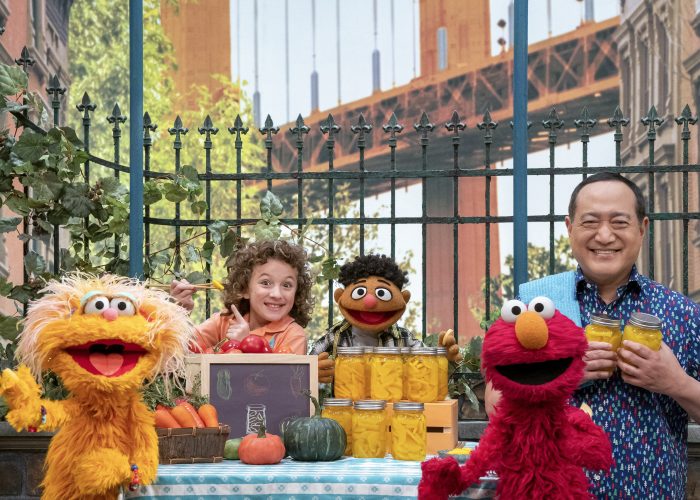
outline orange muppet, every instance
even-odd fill
[[[116,499],[121,487],[135,488],[155,480],[158,462],[158,444],[153,415],[143,403],[141,392],[144,382],[158,375],[179,372],[183,367],[185,354],[194,331],[187,312],[170,301],[165,293],[147,289],[134,280],[112,276],[73,275],[47,284],[44,296],[30,304],[17,351],[21,363],[16,372],[6,368],[0,376],[0,393],[7,401],[10,408],[6,419],[17,430],[58,431],[51,441],[46,458],[42,499]],[[41,389],[36,381],[46,369],[59,375],[70,394],[65,401],[41,399]]]
[[[411,295],[409,291],[403,289],[407,282],[407,273],[401,270],[394,260],[384,255],[369,254],[357,257],[352,261],[343,265],[340,270],[339,281],[344,287],[334,290],[334,298],[344,319],[333,327],[313,345],[310,354],[319,355],[319,382],[330,383],[334,373],[334,361],[329,355],[335,356],[337,347],[356,346],[417,347],[423,345],[421,341],[415,338],[410,331],[396,324],[403,314]],[[452,331],[439,334],[439,344],[447,348],[447,356],[450,361],[456,361],[460,359],[459,349]]]

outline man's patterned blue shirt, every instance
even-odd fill
[[[577,406],[584,402],[592,408],[594,421],[606,430],[611,440],[615,464],[610,474],[588,472],[593,485],[592,492],[599,498],[629,498],[684,499],[687,468],[687,429],[688,415],[672,398],[645,390],[625,383],[617,370],[610,379],[591,383],[576,392],[574,399]],[[617,289],[617,299],[607,304],[601,299],[596,284],[586,281],[579,267],[576,274],[577,298],[580,308],[583,327],[588,324],[592,313],[604,313],[620,319],[624,328],[632,312],[639,311],[657,316],[662,320],[663,341],[672,349],[680,364],[689,375],[700,381],[700,306],[683,295],[645,277],[634,266],[627,283]]]

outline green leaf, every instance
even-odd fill
[[[201,253],[202,258],[207,262],[207,263],[212,264],[212,257],[215,246],[215,244],[211,241],[207,242],[205,242],[202,248]]]
[[[105,195],[111,196],[115,198],[120,198],[126,196],[128,193],[128,189],[120,183],[116,177],[104,177],[99,180],[99,187],[103,190]]]
[[[12,231],[17,229],[18,224],[22,223],[22,217],[13,217],[11,218],[0,218],[0,233],[4,233]]]
[[[76,132],[73,128],[69,127],[60,127],[60,129],[66,139],[73,145],[79,148],[83,148],[83,143],[78,137]]]
[[[253,229],[256,240],[260,241],[265,240],[274,240],[278,239],[281,234],[281,230],[279,225],[273,225],[269,224],[264,220],[259,220],[256,224]]]
[[[0,315],[0,338],[12,341],[16,340],[18,334],[20,330],[18,327],[18,325],[20,318],[2,315]]]
[[[28,75],[18,66],[12,65],[0,64],[0,94],[3,96],[13,96],[26,89],[28,85]]]
[[[45,154],[46,150],[44,146],[44,136],[26,129],[12,150],[17,156],[26,161],[32,162],[36,162]]]
[[[84,218],[88,216],[96,208],[95,203],[88,198],[88,185],[84,184],[67,184],[61,202],[65,208],[72,216]]]
[[[0,296],[8,296],[8,295],[11,291],[14,285],[6,280],[5,278],[0,277]]]
[[[164,187],[165,197],[169,202],[178,203],[183,201],[187,198],[188,192],[186,189],[179,185],[174,183],[166,183]]]
[[[261,218],[266,221],[270,221],[271,217],[279,217],[283,212],[283,206],[279,198],[270,191],[267,191],[263,197],[260,202],[260,210]]]
[[[154,180],[147,180],[144,184],[144,205],[150,205],[155,203],[161,200],[163,196],[162,195],[158,183]]]
[[[184,257],[187,262],[197,262],[199,259],[199,255],[198,250],[193,246],[195,245],[187,244],[184,247]]]
[[[29,251],[27,255],[24,258],[24,262],[25,268],[27,273],[31,275],[38,275],[44,272],[45,268],[45,261],[43,257],[37,253],[33,251]]]
[[[194,215],[201,215],[205,213],[207,208],[207,204],[204,200],[199,200],[194,202],[191,205],[191,209]]]
[[[227,232],[220,245],[219,250],[221,257],[227,257],[232,254],[238,239],[238,236],[236,232],[232,227]]]
[[[28,303],[34,296],[34,289],[27,285],[17,285],[19,286],[14,286],[9,296],[10,299],[17,301],[24,304]]]
[[[190,273],[184,278],[189,282],[194,284],[198,284],[205,283],[207,279],[207,275],[202,272],[198,271]]]
[[[197,171],[194,167],[189,165],[185,165],[180,172],[181,176],[181,185],[189,191],[195,191],[200,188],[200,184]]]
[[[29,207],[29,203],[26,197],[20,192],[16,191],[6,199],[5,204],[9,209],[16,213],[20,215],[28,215],[30,211]]]
[[[77,260],[72,254],[69,249],[61,249],[60,253],[60,257],[61,267],[64,271],[72,271],[76,269]]]
[[[220,244],[222,241],[228,229],[228,224],[224,221],[216,221],[207,226],[210,232],[211,240],[216,244]]]

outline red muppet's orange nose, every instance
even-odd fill
[[[544,319],[539,315],[532,311],[526,311],[518,316],[515,323],[515,330],[517,339],[522,346],[527,349],[541,349],[547,344],[548,338],[548,328]]]

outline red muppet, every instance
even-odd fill
[[[419,486],[419,500],[445,499],[452,494],[459,494],[491,469],[499,475],[497,494],[503,499],[589,499],[594,497],[588,492],[589,482],[582,468],[608,470],[612,464],[611,445],[605,432],[582,410],[569,405],[568,400],[582,378],[584,366],[583,357],[587,344],[583,330],[558,311],[548,297],[535,297],[528,306],[517,300],[506,301],[501,311],[501,317],[488,330],[483,344],[482,363],[486,379],[503,394],[478,446],[461,469],[453,458],[428,460],[422,464],[423,476]]]
[[[410,331],[397,325],[406,308],[411,295],[404,287],[408,282],[405,271],[401,270],[394,260],[384,255],[369,254],[357,257],[340,268],[339,281],[345,288],[337,288],[334,292],[334,298],[344,319],[335,325],[312,346],[311,354],[319,355],[319,382],[331,382],[334,371],[334,362],[330,355],[335,356],[337,347],[358,346],[414,347],[423,345]],[[439,335],[439,343],[447,348],[447,356],[450,361],[460,360],[459,348],[452,332],[449,330]]]

